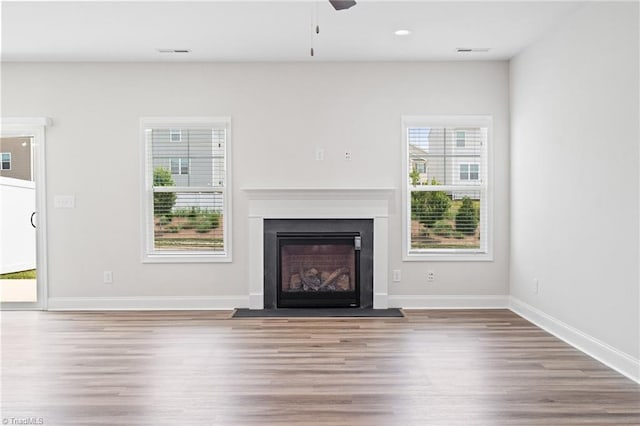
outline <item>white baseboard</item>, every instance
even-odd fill
[[[393,308],[420,309],[509,309],[509,296],[505,295],[388,295],[388,307]]]
[[[47,310],[52,311],[94,311],[117,310],[223,310],[248,307],[249,301],[247,296],[236,296],[185,297],[94,297],[53,297],[48,299]]]
[[[629,378],[635,382],[640,383],[640,360],[633,357],[563,322],[528,304],[512,296],[510,299],[510,308],[515,313],[588,355]]]

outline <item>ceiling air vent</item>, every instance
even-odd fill
[[[456,52],[461,53],[481,52],[487,52],[491,49],[487,48],[456,48]]]
[[[189,49],[168,49],[161,48],[156,50],[160,53],[189,53],[192,51]]]

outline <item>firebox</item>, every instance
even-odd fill
[[[359,307],[359,276],[361,237],[359,233],[277,233],[278,249],[278,276],[277,307]]]
[[[264,219],[264,309],[293,308],[373,308],[373,219]]]

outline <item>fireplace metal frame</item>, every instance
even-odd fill
[[[346,235],[353,237],[360,236],[361,240],[361,247],[359,253],[359,268],[357,272],[359,279],[359,306],[351,308],[373,308],[373,219],[264,219],[264,309],[278,309],[278,288],[280,281],[278,274],[279,257],[280,249],[278,243],[278,234],[285,236],[307,234]]]

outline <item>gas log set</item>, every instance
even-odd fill
[[[351,281],[349,275],[350,270],[346,267],[340,267],[331,272],[325,271],[320,271],[314,267],[304,270],[301,267],[299,273],[292,274],[289,281],[289,286],[284,291],[347,291],[352,290]]]

